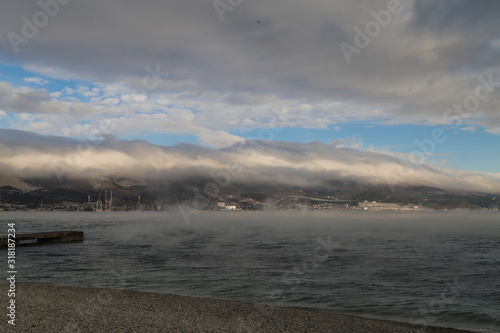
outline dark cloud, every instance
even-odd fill
[[[51,101],[52,98],[45,89],[33,90],[21,89],[13,90],[11,86],[4,82],[0,82],[0,109],[12,112],[19,112],[36,113],[40,112],[40,105],[45,102]]]
[[[413,24],[418,28],[437,33],[441,32],[450,33],[469,33],[475,30],[493,32],[498,31],[498,13],[500,13],[500,2],[493,0],[476,1],[464,0],[436,1],[427,0],[415,1]],[[484,37],[492,37],[490,35]]]

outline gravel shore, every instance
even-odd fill
[[[240,332],[244,333],[279,332],[411,332],[466,332],[460,330],[430,327],[421,327],[403,323],[391,322],[323,312],[291,308],[263,306],[247,303],[198,298],[166,294],[159,294],[122,290],[20,284],[16,285],[16,323],[15,327],[7,323],[6,314],[8,310],[3,306],[4,312],[3,319],[0,324],[0,332],[160,332]],[[2,304],[8,304],[6,284],[1,284]]]

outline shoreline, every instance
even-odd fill
[[[116,289],[93,288],[28,284],[17,284],[16,289],[16,326],[10,325],[5,318],[0,324],[0,331],[5,332],[17,331],[28,332],[206,332],[302,332],[419,332],[448,333],[471,332],[459,329],[414,325],[405,323],[338,314],[324,311],[286,307],[262,305],[233,301]],[[7,298],[8,284],[2,283],[0,287],[4,305]]]

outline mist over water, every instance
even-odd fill
[[[188,224],[178,212],[34,213],[1,213],[0,218],[4,224],[15,221],[17,233],[78,229],[85,232],[85,243],[22,247],[17,249],[18,282],[128,289],[308,308],[438,326],[449,326],[487,332],[500,332],[500,217],[499,212],[326,212],[267,212],[207,212],[192,215]]]

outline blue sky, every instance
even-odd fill
[[[35,36],[24,37],[22,17],[30,18],[44,9],[35,4],[14,3],[8,15],[2,10],[0,30],[8,32],[0,42],[0,124],[2,128],[84,139],[111,135],[124,140],[139,139],[166,146],[183,142],[218,148],[229,146],[247,139],[264,139],[302,143],[314,141],[409,158],[410,154],[421,151],[415,140],[431,140],[433,131],[442,129],[448,139],[435,144],[435,150],[425,156],[425,163],[461,170],[500,173],[500,43],[497,26],[498,3],[486,0],[480,7],[474,1],[463,1],[453,6],[446,3],[402,1],[394,9],[385,1],[374,1],[369,4],[340,1],[325,2],[316,0],[306,6],[281,0],[271,3],[247,3],[221,15],[208,3],[197,0],[189,4],[171,4],[152,0],[148,9],[131,2],[101,4],[97,1],[61,5],[57,14],[37,29]],[[373,11],[387,14],[390,18],[386,27],[377,23]],[[24,38],[28,42],[13,45],[13,35]],[[93,25],[79,15],[92,12]],[[379,25],[378,31],[366,32],[368,24]]]

